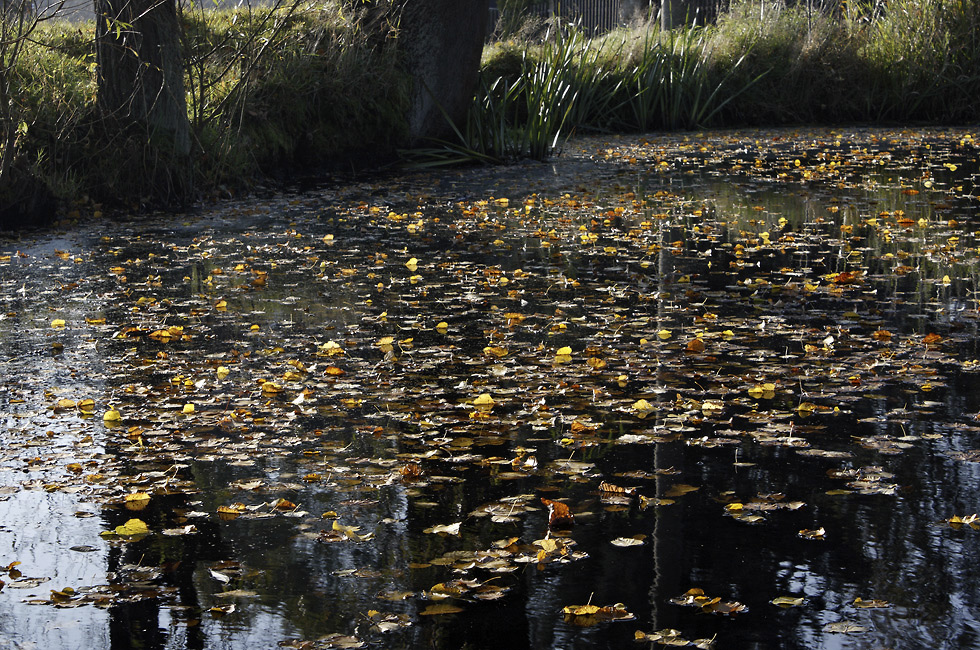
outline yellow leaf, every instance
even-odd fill
[[[192,403],[187,403],[183,405],[182,413],[187,415],[195,413],[195,405]]]
[[[227,377],[230,373],[230,369],[224,366],[219,366],[216,370],[216,374],[218,378],[222,380]]]
[[[121,413],[112,406],[108,411],[104,413],[103,418],[104,422],[117,422],[121,421]]]
[[[130,537],[149,534],[149,530],[146,524],[142,521],[138,519],[130,519],[123,525],[116,527],[114,531],[116,535],[124,537]]]
[[[863,609],[884,608],[888,608],[892,606],[888,601],[876,599],[865,600],[859,597],[852,602],[854,607]]]
[[[220,519],[225,520],[231,520],[237,518],[241,513],[240,511],[232,507],[222,505],[217,508],[217,512]]]
[[[632,405],[632,409],[636,412],[646,414],[653,410],[655,408],[647,400],[643,399],[639,399]]]
[[[139,492],[128,494],[124,497],[124,505],[127,510],[136,511],[143,510],[149,503],[151,496],[146,493]]]
[[[413,273],[417,271],[418,261],[416,257],[411,257],[405,264],[408,270]]]
[[[282,386],[277,383],[268,381],[263,383],[261,388],[263,393],[271,395],[281,393],[283,389]]]
[[[564,356],[573,354],[572,353],[572,349],[568,346],[564,346],[566,347],[559,348],[559,349],[556,354],[559,356]]]
[[[62,319],[55,319],[51,321],[51,327],[58,329],[66,327],[66,321]]]
[[[335,356],[344,354],[344,350],[339,344],[334,341],[329,341],[318,347],[318,354],[322,356]]]
[[[657,334],[658,338],[666,341],[672,337],[672,331],[668,329],[660,329]]]
[[[479,408],[488,408],[492,407],[495,403],[492,397],[489,393],[484,393],[473,400],[473,405]]]
[[[74,400],[63,398],[57,401],[54,406],[54,410],[63,410],[72,409],[76,408],[76,403]]]
[[[149,494],[141,492],[126,494],[124,498],[125,502],[148,502],[151,498]]]

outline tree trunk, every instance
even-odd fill
[[[412,105],[409,117],[410,137],[414,144],[427,138],[452,138],[452,127],[449,121],[462,128],[472,101],[478,79],[480,61],[486,37],[489,12],[489,0],[402,0],[399,36],[399,48],[413,79]]]
[[[142,170],[133,170],[143,174],[148,185],[144,190],[158,198],[182,201],[190,195],[190,163],[191,142],[183,80],[183,69],[180,51],[180,28],[177,18],[175,0],[96,0],[96,41],[98,96],[97,104],[104,119],[127,136],[142,140],[141,154]]]
[[[661,7],[661,28],[667,30],[682,26],[703,25],[713,20],[716,12],[711,8],[717,5],[701,0],[662,0]]]

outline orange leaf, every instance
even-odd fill
[[[702,353],[705,349],[705,344],[702,338],[695,338],[688,342],[686,349],[687,352],[698,353]]]
[[[569,508],[566,504],[542,498],[541,502],[548,507],[549,515],[549,528],[556,524],[570,525],[574,523],[574,518]]]

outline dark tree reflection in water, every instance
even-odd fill
[[[0,638],[12,647],[202,648],[614,648],[655,646],[658,640],[693,648],[963,648],[977,646],[978,471],[977,147],[967,130],[728,133],[576,142],[555,162],[357,181],[136,223],[105,222],[0,246],[0,411],[4,446],[0,463]]]

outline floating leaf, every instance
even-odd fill
[[[639,399],[632,405],[632,409],[638,417],[643,418],[650,414],[654,410],[654,406],[645,399]]]
[[[566,526],[574,524],[574,518],[569,508],[566,504],[557,501],[541,498],[541,502],[548,508],[549,517],[548,524],[549,528],[555,526]]]
[[[492,397],[489,393],[485,393],[480,395],[473,400],[473,405],[480,409],[488,409],[492,408],[495,403],[494,399]]]
[[[863,609],[886,608],[891,608],[891,603],[884,600],[876,599],[865,600],[859,597],[852,602],[853,607]]]
[[[779,596],[770,601],[773,604],[783,608],[798,607],[805,605],[805,600],[803,597]]]
[[[614,605],[601,607],[589,604],[583,605],[572,605],[564,607],[562,611],[565,615],[566,621],[576,626],[585,627],[595,625],[607,621],[622,621],[635,619],[633,615],[620,602]]]
[[[267,381],[261,384],[261,389],[263,394],[270,395],[275,395],[283,392],[283,388],[281,385],[275,382]]]
[[[508,349],[498,346],[488,346],[483,349],[484,354],[498,358],[502,358],[508,355]]]
[[[624,547],[641,546],[645,543],[642,535],[637,537],[619,537],[610,541],[611,544],[615,546]]]
[[[115,535],[122,537],[131,537],[144,536],[150,532],[146,524],[141,519],[130,519],[122,525],[116,527],[113,531]]]
[[[444,525],[439,525],[427,528],[422,531],[425,533],[457,536],[460,534],[460,527],[462,522],[456,522],[456,523]]]
[[[125,507],[130,510],[142,510],[148,505],[151,499],[149,494],[142,492],[137,492],[125,495],[124,502]]]

